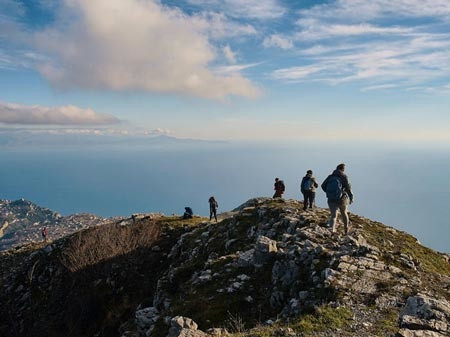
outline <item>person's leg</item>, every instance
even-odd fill
[[[347,203],[343,202],[339,207],[341,215],[344,225],[345,233],[348,233],[349,229],[349,219],[347,211],[348,205]]]
[[[315,199],[315,192],[311,191],[310,194],[310,208],[313,208],[314,207]]]
[[[213,212],[212,208],[211,210],[210,208],[210,222],[212,220]]]
[[[217,211],[218,210],[214,209],[214,216],[216,223],[218,221],[217,218]]]
[[[331,228],[333,233],[336,232],[336,228],[337,212],[339,208],[339,205],[336,204],[329,201],[328,200],[328,204],[330,211],[330,219],[329,224]]]
[[[306,210],[307,208],[308,203],[308,199],[307,192],[305,192],[303,193],[304,203],[303,210]]]

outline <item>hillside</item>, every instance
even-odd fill
[[[111,221],[108,219],[91,214],[85,213],[66,216],[62,216],[58,213],[47,208],[41,207],[25,199],[20,199],[15,201],[5,200],[0,200],[0,251],[29,243],[42,241],[41,232],[41,228],[46,226],[48,230],[50,240],[54,240],[75,232],[81,229]]]
[[[325,209],[303,212],[299,201],[262,199],[250,200],[232,212],[223,215],[218,225],[203,218],[184,220],[174,217],[155,216],[112,222],[80,231],[46,246],[40,243],[0,253],[1,287],[0,336],[128,336],[190,336],[223,335],[227,331],[234,336],[420,336],[442,337],[450,335],[450,265],[447,256],[424,247],[408,234],[356,215],[351,215],[354,231],[349,235],[332,235],[326,224],[329,213]]]

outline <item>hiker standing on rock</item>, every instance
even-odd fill
[[[337,212],[339,209],[344,225],[345,232],[348,233],[349,229],[349,218],[347,212],[348,205],[353,203],[353,195],[347,175],[344,173],[345,169],[345,164],[339,164],[334,172],[326,178],[326,180],[322,183],[321,187],[327,196],[329,209],[330,209],[331,216],[329,224],[332,229],[332,233],[336,233],[336,228]]]
[[[48,232],[47,228],[44,226],[41,231],[41,232],[44,242],[47,242],[47,238]]]
[[[285,191],[285,186],[283,181],[278,178],[275,178],[274,188],[275,192],[273,196],[273,198],[282,198]]]
[[[212,219],[212,217],[213,215],[217,223],[217,212],[218,204],[214,197],[215,196],[211,196],[208,201],[209,202],[210,210],[210,222]]]
[[[315,192],[317,187],[319,186],[313,174],[312,170],[308,170],[306,174],[303,178],[301,182],[301,193],[303,194],[304,200],[304,205],[303,210],[306,211],[308,207],[312,209],[315,201]]]

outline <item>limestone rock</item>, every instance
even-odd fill
[[[450,327],[449,323],[450,319],[450,303],[443,299],[435,299],[423,294],[417,294],[419,295],[409,297],[405,306],[401,314],[401,320],[400,324],[402,328],[413,330],[430,330],[442,333],[450,334]]]
[[[181,316],[177,316],[171,319],[171,328],[169,329],[169,333],[166,337],[205,337],[208,335],[199,329],[198,331],[198,326],[192,319],[185,317]]]
[[[259,236],[257,239],[254,252],[254,260],[257,265],[263,265],[273,254],[277,253],[278,249],[277,248],[277,242],[267,237],[263,236]]]

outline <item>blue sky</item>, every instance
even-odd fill
[[[180,137],[212,139],[281,140],[374,140],[404,142],[450,143],[450,114],[450,0],[332,0],[328,1],[236,0],[61,0],[38,0],[32,1],[0,0],[0,127],[4,130],[11,128],[53,130],[68,128],[73,132],[103,134],[126,130],[130,133],[169,134]]]

